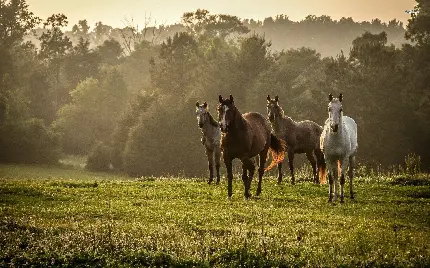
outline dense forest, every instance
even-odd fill
[[[430,171],[430,0],[417,0],[416,13],[412,13],[406,27],[396,19],[385,23],[376,18],[370,22],[356,22],[349,18],[334,20],[327,16],[307,16],[304,20],[296,22],[283,15],[259,21],[223,14],[212,14],[205,10],[183,13],[181,24],[152,26],[150,21],[141,29],[129,22],[123,29],[113,28],[100,22],[91,27],[84,18],[67,32],[68,20],[66,14],[55,14],[43,20],[34,15],[25,0],[0,0],[0,161],[20,163],[56,163],[65,155],[88,155],[87,168],[94,170],[114,170],[137,176],[177,174],[192,176],[205,174],[207,165],[195,116],[195,101],[207,101],[213,115],[219,95],[233,94],[240,112],[256,111],[266,114],[266,95],[279,95],[280,103],[287,115],[297,121],[309,119],[322,125],[327,117],[327,95],[344,93],[344,112],[355,119],[358,125],[359,161],[366,165],[388,167],[404,163],[406,155],[413,153],[421,157],[421,168]]]

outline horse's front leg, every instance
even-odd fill
[[[259,159],[260,163],[259,164],[258,174],[259,178],[258,181],[258,185],[256,194],[258,197],[261,193],[262,189],[262,178],[264,174],[265,164],[267,158],[268,150],[263,150],[259,155]],[[282,173],[280,173],[281,175],[282,176]],[[280,178],[282,179],[282,177]],[[279,165],[278,166],[279,168]]]
[[[337,197],[339,194],[339,190],[338,173],[338,165],[336,160],[332,166],[330,170],[331,176],[332,176],[333,184],[333,202],[335,202],[337,201]]]
[[[224,161],[226,168],[227,172],[228,186],[228,199],[231,200],[232,194],[232,182],[233,178],[232,169],[232,158],[231,160],[228,156],[224,155]]]
[[[221,150],[219,146],[216,146],[215,151],[215,159],[216,175],[217,177],[216,184],[219,184],[220,180],[220,171],[219,173],[220,167]]]
[[[213,155],[214,157],[214,151],[212,149],[208,148],[206,148],[206,153],[208,162],[209,176],[208,184],[211,184],[213,180],[213,164],[214,160]]]
[[[350,196],[351,199],[354,199],[353,184],[353,177],[355,165],[355,156],[353,155],[352,154],[349,158],[349,167],[348,174],[349,178]]]

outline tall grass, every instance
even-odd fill
[[[219,185],[206,185],[205,179],[169,178],[131,178],[91,172],[44,167],[0,165],[0,266],[29,266],[56,267],[60,266],[123,267],[195,266],[200,267],[277,267],[296,266],[305,267],[368,266],[425,267],[430,265],[430,199],[429,176],[420,174],[423,184],[404,183],[394,178],[358,177],[355,183],[357,195],[355,201],[347,199],[345,204],[327,204],[327,185],[315,185],[304,179],[293,187],[287,182],[277,187],[275,177],[264,177],[262,197],[243,200],[243,186],[238,176],[233,185],[233,201],[227,201],[225,177]],[[255,180],[251,188],[255,192],[256,184]]]

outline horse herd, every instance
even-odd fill
[[[273,100],[268,94],[267,99],[267,115],[269,123],[261,113],[253,112],[241,114],[235,105],[233,95],[225,99],[220,95],[217,109],[218,117],[216,121],[210,113],[207,103],[196,103],[196,112],[198,124],[202,131],[201,143],[205,146],[209,167],[209,184],[213,182],[214,176],[214,165],[216,172],[216,184],[220,182],[220,160],[222,155],[227,172],[228,186],[228,198],[231,199],[233,174],[232,169],[232,161],[237,158],[242,161],[242,177],[245,199],[251,198],[250,189],[255,170],[255,159],[258,159],[258,184],[256,193],[257,197],[261,192],[262,177],[265,171],[278,165],[278,184],[281,184],[283,176],[282,169],[282,163],[287,153],[292,185],[295,184],[294,168],[293,163],[295,154],[305,153],[312,166],[314,183],[325,183],[326,172],[328,173],[329,183],[329,202],[336,202],[339,191],[339,180],[340,182],[340,203],[344,202],[345,171],[348,170],[351,200],[354,196],[352,181],[355,158],[355,153],[357,149],[357,125],[353,119],[343,115],[342,101],[343,97],[341,93],[337,99],[329,93],[328,116],[323,128],[313,121],[308,120],[297,122],[285,115],[280,105],[278,95]],[[264,168],[270,152],[272,156],[272,162],[268,167]]]

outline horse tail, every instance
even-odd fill
[[[278,139],[275,135],[271,134],[269,152],[271,152],[272,156],[272,161],[270,165],[264,170],[267,171],[271,169],[275,166],[283,161],[285,156],[286,150],[286,144],[284,140]]]
[[[317,156],[318,170],[319,174],[320,184],[325,184],[326,182],[327,168],[324,155],[322,151],[318,149],[316,154]]]

